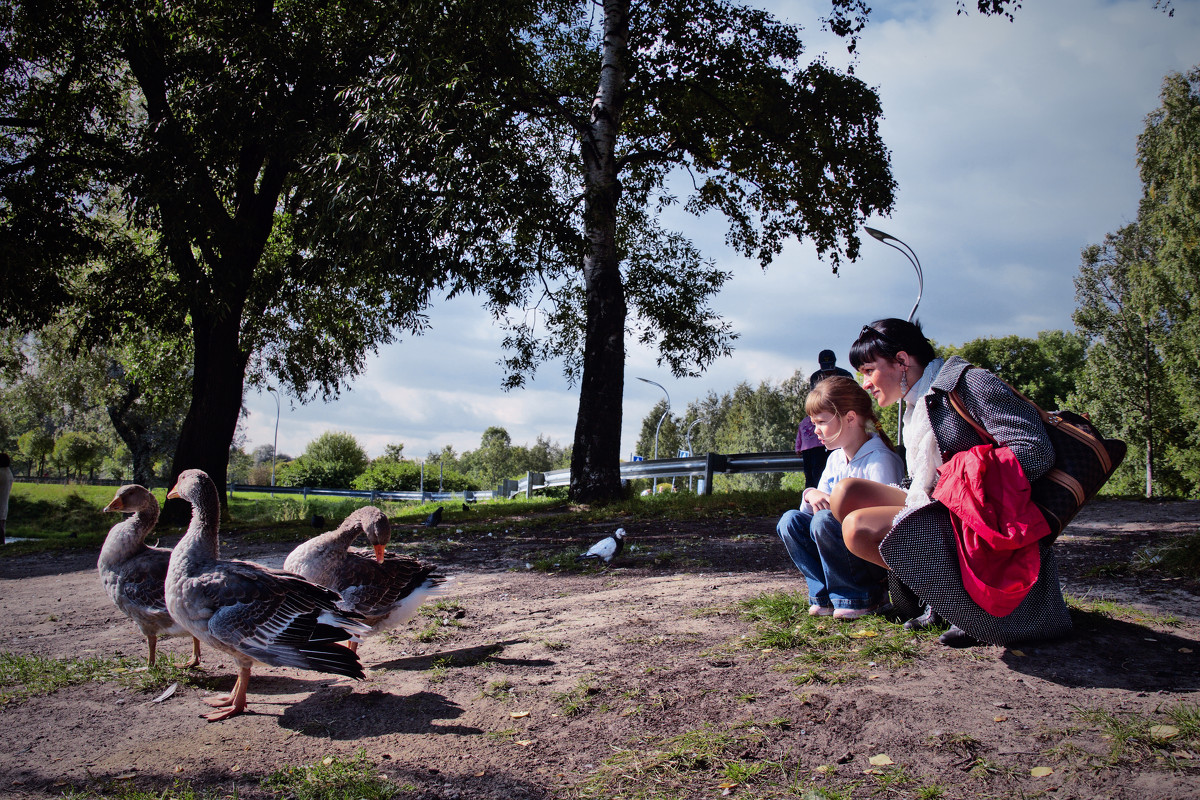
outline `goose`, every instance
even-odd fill
[[[193,508],[190,526],[171,554],[165,585],[167,606],[173,618],[206,645],[231,655],[238,667],[237,681],[229,695],[205,700],[218,709],[204,717],[210,721],[222,720],[244,712],[252,663],[296,667],[361,679],[366,677],[356,653],[339,643],[367,633],[370,629],[357,614],[338,609],[338,594],[294,575],[245,561],[221,560],[218,553],[219,500],[216,485],[204,471],[194,469],[182,472],[167,497],[187,500]]]
[[[170,549],[145,545],[145,540],[154,527],[159,516],[159,505],[153,494],[141,485],[131,484],[120,487],[103,512],[124,512],[132,514],[114,525],[109,531],[100,552],[97,568],[104,589],[117,608],[139,627],[148,644],[148,666],[153,667],[156,662],[157,639],[161,636],[185,635],[189,632],[171,617],[166,606],[164,585],[171,553]],[[192,636],[193,647],[192,659],[184,666],[195,667],[200,664],[200,641]]]
[[[362,615],[374,634],[400,626],[413,617],[423,601],[444,591],[445,577],[435,573],[436,567],[410,556],[386,553],[385,548],[391,537],[390,523],[386,515],[376,506],[366,506],[350,514],[336,530],[316,536],[295,548],[285,559],[283,569],[340,593],[342,600],[338,607]],[[365,552],[348,549],[361,533],[374,549],[374,558]],[[357,642],[351,642],[350,648],[357,651]]]

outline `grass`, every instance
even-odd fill
[[[32,697],[49,694],[69,686],[90,682],[117,682],[139,692],[159,692],[172,683],[195,685],[204,678],[203,674],[186,669],[170,654],[160,654],[154,667],[146,670],[141,659],[91,657],[79,659],[58,659],[4,652],[0,652],[0,706]]]
[[[1109,742],[1108,764],[1115,764],[1139,761],[1149,755],[1173,762],[1175,757],[1172,753],[1187,749],[1193,750],[1200,749],[1200,705],[1184,702],[1160,710],[1156,716],[1127,712],[1114,712],[1104,708],[1076,709],[1076,714],[1084,721],[1096,727]]]
[[[366,758],[365,749],[360,748],[352,759],[329,756],[308,765],[281,768],[261,780],[261,787],[273,796],[290,800],[389,800],[394,797],[409,796],[416,787],[393,784],[380,774],[377,766]],[[66,790],[62,796],[67,800],[228,800],[231,796],[228,789],[198,790],[187,782],[177,781],[168,789],[141,789],[128,781],[110,781],[99,790]]]
[[[572,717],[581,715],[587,711],[594,701],[599,692],[591,677],[581,677],[575,686],[564,692],[553,692],[550,696],[552,701],[558,705],[563,716]]]
[[[668,493],[649,498],[635,497],[613,504],[591,507],[573,505],[559,498],[543,497],[473,503],[464,511],[460,502],[422,503],[383,502],[379,504],[398,527],[412,526],[404,538],[443,540],[449,531],[492,532],[501,526],[507,532],[560,523],[574,525],[601,523],[617,526],[628,523],[679,520],[722,520],[774,514],[795,501],[789,492],[733,492],[703,497],[685,493]],[[116,487],[105,486],[17,483],[13,486],[7,529],[8,536],[30,540],[6,545],[2,554],[17,555],[56,549],[97,547],[120,516],[100,510],[115,496]],[[272,494],[265,492],[237,492],[228,501],[228,516],[222,523],[222,534],[245,537],[247,541],[302,541],[317,532],[310,523],[314,516],[322,516],[326,523],[320,530],[330,530],[351,511],[368,503],[366,499]],[[442,526],[425,529],[422,522],[440,504],[444,509]],[[152,490],[161,505],[165,500],[166,489]],[[159,525],[161,533],[179,533],[182,529]],[[570,564],[578,552],[570,551]]]
[[[419,642],[426,643],[449,640],[457,630],[463,626],[457,619],[465,614],[465,609],[458,600],[451,598],[440,598],[434,601],[423,604],[419,610],[419,615],[429,620],[425,626],[414,634],[414,639]]]
[[[777,651],[798,651],[793,663],[780,668],[801,672],[794,680],[798,683],[839,683],[852,676],[858,669],[879,666],[895,667],[910,662],[920,653],[919,640],[934,637],[930,632],[915,633],[880,616],[871,615],[847,624],[830,618],[809,616],[806,592],[765,592],[741,602],[742,615],[754,624],[755,632],[744,640],[744,646],[769,653]]]
[[[619,749],[599,766],[595,773],[574,788],[574,795],[585,798],[609,798],[618,796],[632,800],[702,796],[721,796],[723,790],[738,787],[737,796],[805,796],[786,790],[793,780],[782,763],[743,756],[770,737],[770,726],[761,726],[751,721],[720,728],[710,723],[671,737],[635,740],[629,747]],[[771,792],[765,795],[754,793],[755,786]]]

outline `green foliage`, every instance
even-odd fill
[[[382,457],[373,461],[365,471],[353,480],[352,487],[357,490],[392,491],[421,491],[422,466],[416,462],[406,461],[394,461]],[[445,468],[439,473],[438,465],[425,464],[425,491],[442,490],[452,492],[478,489],[481,488],[467,477],[452,469]]]
[[[52,435],[43,429],[38,428],[21,434],[18,440],[18,448],[20,455],[29,463],[29,472],[35,472],[40,475],[44,473],[45,461],[53,453],[54,445],[54,439]]]
[[[344,464],[347,469],[360,472],[367,467],[369,459],[365,451],[354,436],[347,432],[327,431],[308,444],[303,456],[311,461]]]
[[[121,662],[95,657],[80,659],[57,659],[0,651],[0,706],[34,696],[48,694],[70,685],[111,678],[118,669],[123,668]]]
[[[1064,407],[1074,389],[1085,360],[1086,344],[1083,337],[1075,333],[1053,330],[1040,332],[1035,339],[1017,336],[993,337],[975,339],[957,347],[949,346],[942,349],[945,356],[959,355],[977,366],[989,370],[1010,383],[1044,409],[1051,410]]]
[[[401,789],[378,774],[378,767],[366,757],[366,751],[360,747],[351,760],[330,756],[311,764],[300,767],[286,767],[273,773],[263,781],[263,788],[292,800],[387,800],[400,794]]]
[[[100,441],[92,434],[73,431],[67,431],[58,437],[54,445],[53,457],[56,462],[73,470],[78,477],[85,472],[93,472],[100,464],[104,456],[103,447]]]

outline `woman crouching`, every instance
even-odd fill
[[[904,399],[904,444],[910,484],[907,490],[872,481],[847,479],[836,487],[830,501],[833,514],[842,524],[845,544],[852,554],[892,570],[892,602],[898,614],[915,617],[907,626],[918,628],[938,623],[939,616],[952,624],[939,640],[949,646],[969,646],[981,642],[1000,644],[1065,635],[1072,625],[1061,593],[1049,526],[1029,497],[1029,484],[1052,468],[1055,453],[1036,408],[1015,395],[1002,380],[956,356],[944,361],[937,356],[918,324],[892,318],[865,325],[850,352],[850,362],[863,375],[863,386],[883,408]],[[952,390],[996,443],[987,442],[952,406],[948,395]]]

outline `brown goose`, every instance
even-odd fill
[[[131,512],[132,516],[122,520],[111,528],[102,547],[97,564],[97,569],[106,592],[115,605],[140,628],[148,643],[148,666],[155,666],[158,636],[185,635],[189,632],[172,619],[166,606],[164,584],[171,550],[146,545],[145,540],[156,524],[159,514],[159,505],[152,493],[139,484],[121,486],[112,501],[104,508],[105,512]],[[200,662],[200,641],[193,636],[193,655],[186,667],[197,667]]]
[[[366,506],[350,514],[337,529],[314,537],[295,548],[284,562],[283,568],[339,593],[342,598],[339,607],[362,614],[374,634],[399,626],[412,618],[425,600],[440,593],[446,580],[444,576],[435,573],[436,567],[412,557],[384,552],[391,535],[390,524],[385,514],[375,506]],[[364,534],[374,550],[374,558],[365,552],[348,549],[359,534]],[[357,650],[357,643],[351,642],[350,648]]]
[[[203,642],[232,656],[238,666],[238,676],[231,694],[207,701],[219,709],[205,717],[212,722],[240,714],[245,708],[251,666],[255,661],[275,666],[290,666],[362,679],[365,675],[357,655],[341,643],[371,630],[358,615],[338,609],[338,594],[291,574],[244,561],[222,560],[218,555],[219,500],[215,484],[203,470],[184,471],[167,497],[185,499],[193,505],[192,520],[185,535],[172,552],[166,579],[166,603],[172,617]]]

